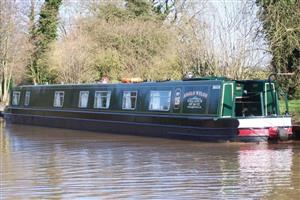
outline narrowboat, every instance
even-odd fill
[[[213,77],[209,78],[197,78],[175,81],[104,84],[98,83],[90,84],[23,85],[12,88],[10,105],[5,108],[4,116],[7,122],[23,124],[85,130],[109,133],[125,134],[186,139],[208,141],[233,141],[250,142],[276,140],[287,140],[292,136],[291,117],[286,113],[280,114],[278,103],[278,93],[273,82],[266,80],[233,80],[223,77]]]

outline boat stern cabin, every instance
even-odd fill
[[[240,138],[249,139],[250,141],[252,137],[256,136],[260,136],[263,138],[267,137],[270,141],[276,139],[285,140],[291,138],[292,132],[291,116],[287,113],[287,107],[285,111],[280,111],[279,108],[278,93],[275,87],[274,82],[270,82],[265,80],[248,80],[244,81],[235,81],[235,89],[234,102],[235,106],[234,111],[234,117],[238,118],[239,122],[239,134]]]
[[[291,134],[291,118],[287,116],[280,116],[278,105],[278,96],[274,84],[267,81],[239,81],[216,77],[218,78],[211,78],[191,79],[180,81],[150,82],[134,83],[106,84],[49,85],[25,86],[14,87],[11,94],[11,101],[5,112],[5,118],[14,123],[29,124],[107,132],[164,137],[173,137],[185,139],[193,139],[213,141],[265,141],[271,139],[288,139]]]

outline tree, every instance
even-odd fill
[[[26,35],[24,33],[24,28],[21,23],[19,15],[20,11],[16,1],[3,0],[5,1],[0,1],[0,85],[0,100],[2,105],[8,103],[9,97],[9,90],[11,86],[15,83],[20,83],[23,76],[24,69],[23,66],[25,65],[27,54],[27,50],[29,46],[26,39]]]
[[[260,37],[257,36],[257,32],[260,27],[260,22],[256,17],[257,7],[255,2],[246,0],[236,1],[228,1],[224,0],[222,1],[217,1],[209,2],[214,12],[208,16],[210,20],[206,20],[206,26],[208,30],[208,51],[210,48],[216,60],[217,67],[215,73],[219,75],[229,77],[235,79],[248,79],[257,78],[255,77],[261,73],[252,73],[258,70],[260,71],[265,69],[269,63],[270,58],[269,54],[265,54],[266,45],[264,45],[264,40]]]
[[[34,84],[46,82],[53,82],[55,76],[49,69],[47,61],[45,57],[50,45],[57,37],[58,12],[61,4],[62,0],[45,0],[40,12],[39,19],[37,27],[32,23],[30,28],[31,32],[31,41],[34,45],[34,49],[31,56],[30,61],[27,67],[28,69],[28,74],[30,79]],[[33,15],[34,10],[31,10],[31,18],[30,16],[31,22],[34,20]]]
[[[152,9],[155,13],[161,17],[161,19],[166,19],[172,13],[171,22],[175,22],[176,21],[178,17],[179,7],[183,7],[183,6],[186,2],[186,0],[152,0]]]
[[[174,78],[181,78],[181,73],[178,67],[176,50],[177,38],[174,34],[153,11],[151,4],[147,1],[127,1],[127,4],[120,5],[108,3],[97,8],[93,9],[98,11],[97,15],[93,15],[86,17],[81,17],[75,24],[74,28],[69,31],[71,33],[58,41],[53,50],[56,54],[55,58],[49,56],[49,60],[58,74],[58,81],[71,82],[82,82],[100,79],[104,76],[108,77],[113,81],[119,80],[125,77],[139,77],[145,80],[158,80]],[[75,79],[62,79],[66,73],[73,74],[78,72],[74,69],[80,69],[82,76],[71,76]],[[93,76],[89,76],[87,72],[92,72]],[[85,78],[90,77],[90,79]]]
[[[48,59],[48,63],[51,65],[50,70],[56,72],[56,82],[71,83],[79,83],[94,82],[98,77],[97,71],[94,66],[93,59],[91,56],[90,51],[93,44],[90,38],[80,32],[80,30],[73,30],[71,34],[67,37],[55,43],[51,49],[47,54]]]
[[[269,45],[270,51],[273,57],[272,62],[273,71],[277,73],[278,72],[291,72],[295,74],[292,78],[282,77],[278,78],[280,85],[284,90],[288,92],[289,96],[295,98],[300,96],[300,1],[296,0],[257,0],[256,2],[260,9],[259,15],[260,19],[263,24],[263,33],[264,33]]]
[[[136,17],[140,17],[143,16],[148,17],[152,15],[153,15],[152,10],[152,8],[150,2],[146,0],[126,0],[126,6],[128,11]]]

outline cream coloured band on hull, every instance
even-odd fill
[[[243,119],[239,119],[238,118],[239,124],[238,128],[260,128],[277,127],[290,127],[292,126],[291,121],[291,117],[279,117],[273,118],[269,117],[271,118],[251,118]]]

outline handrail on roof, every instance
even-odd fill
[[[199,77],[185,78],[181,80],[186,81],[192,81],[207,80],[232,80],[226,77],[220,76],[209,76],[207,77]]]

